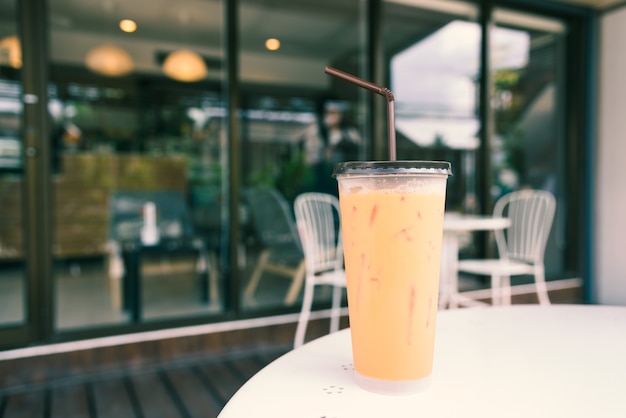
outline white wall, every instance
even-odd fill
[[[595,269],[594,273],[595,297],[594,303],[626,305],[626,6],[603,16],[600,22],[600,48],[598,122],[598,132],[596,146],[595,212],[594,235],[595,246],[594,251]]]

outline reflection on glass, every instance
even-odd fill
[[[548,189],[555,193],[559,156],[557,151],[559,146],[558,134],[557,90],[560,85],[558,59],[561,53],[563,27],[556,21],[528,17],[522,22],[526,25],[519,27],[516,20],[511,19],[511,13],[501,10],[495,13],[499,23],[494,36],[494,64],[491,69],[494,82],[494,99],[492,103],[495,116],[496,141],[493,145],[494,173],[492,196],[496,199],[511,190],[527,187]],[[509,51],[508,60],[498,52],[505,49]]]
[[[244,226],[241,245],[240,274],[243,278],[242,295],[243,309],[258,309],[298,307],[302,297],[304,265],[293,214],[293,201],[300,193],[312,191],[337,194],[337,182],[332,177],[332,164],[338,161],[359,159],[365,157],[364,120],[365,97],[361,90],[334,80],[322,71],[328,65],[362,76],[363,26],[361,3],[347,0],[316,2],[314,7],[306,3],[287,1],[272,2],[271,7],[262,0],[241,1],[241,52],[243,92],[242,133],[242,222]],[[321,306],[330,306],[331,288],[320,287],[315,296],[315,302]],[[273,38],[273,47],[264,42]]]
[[[51,2],[51,78],[49,110],[53,127],[54,235],[56,328],[63,329],[208,315],[221,312],[223,308],[220,256],[227,248],[227,149],[224,131],[225,110],[222,95],[222,1],[181,1],[157,14],[149,13],[149,3],[96,3],[80,8],[64,8],[60,2]],[[206,70],[199,79],[176,81],[166,76],[163,66],[174,51],[191,50]],[[137,31],[124,33],[118,23],[130,17],[138,21]],[[153,225],[152,239],[146,240],[145,228]],[[184,70],[185,63],[176,61],[174,70]]]
[[[451,161],[456,175],[449,180],[446,206],[448,210],[476,212],[475,155],[479,142],[480,122],[478,116],[479,65],[481,33],[480,26],[474,22],[477,12],[475,6],[461,2],[437,1],[425,3],[413,2],[409,5],[401,1],[390,0],[385,2],[385,51],[390,57],[389,69],[391,84],[396,100],[397,153],[399,159],[431,159]]]
[[[22,170],[22,134],[21,130],[22,110],[22,88],[20,80],[20,69],[22,65],[20,44],[14,0],[1,0],[0,5],[0,206],[1,210],[0,225],[0,329],[6,326],[24,324],[26,316],[25,298],[26,293],[24,259],[24,244],[22,202],[23,179]]]
[[[495,126],[495,134],[491,148],[493,177],[491,195],[494,200],[511,191],[526,188],[547,190],[554,194],[561,210],[557,211],[552,234],[546,249],[546,275],[563,275],[563,249],[558,239],[564,228],[566,216],[559,216],[567,206],[564,194],[565,186],[565,139],[562,134],[564,130],[561,116],[562,76],[561,59],[563,55],[565,27],[560,21],[498,9],[494,13],[494,18],[498,25],[494,31],[492,47],[493,62],[491,67],[494,90],[492,104]]]

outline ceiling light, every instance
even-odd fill
[[[208,70],[205,62],[199,54],[187,49],[179,49],[169,54],[166,58],[163,64],[163,70],[166,75],[176,80],[184,82],[193,82],[201,80],[207,76]]]
[[[0,64],[7,64],[13,68],[18,69],[22,67],[22,55],[21,46],[19,38],[15,35],[11,35],[4,38],[0,40]]]
[[[103,44],[89,50],[85,58],[85,65],[91,70],[99,74],[107,76],[116,77],[122,76],[131,72],[134,68],[134,63],[130,54],[125,50],[115,45],[109,44]]]
[[[137,25],[135,21],[128,19],[124,19],[120,21],[119,26],[122,31],[129,33],[135,32],[137,28]]]
[[[265,45],[266,48],[271,51],[275,51],[279,49],[280,47],[280,42],[278,39],[274,38],[270,38],[266,40]]]

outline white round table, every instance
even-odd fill
[[[454,213],[446,213],[444,218],[443,231],[441,275],[440,291],[439,298],[439,308],[442,309],[447,307],[454,308],[461,306],[475,306],[481,304],[470,298],[465,297],[459,292],[458,279],[458,264],[459,242],[460,234],[475,231],[484,231],[504,229],[510,226],[510,219],[506,218],[497,218],[492,216],[470,215],[465,215]]]
[[[525,417],[626,417],[626,307],[578,305],[554,305],[546,307],[519,305],[515,306],[462,309],[439,312],[434,369],[431,386],[427,391],[409,396],[389,396],[374,394],[361,389],[354,383],[349,330],[345,329],[313,341],[280,357],[251,378],[231,399],[220,414],[219,418],[265,417],[277,418],[310,417],[320,418],[415,417]]]

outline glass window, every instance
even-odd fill
[[[26,294],[24,236],[23,230],[24,222],[22,201],[23,191],[22,144],[22,84],[20,79],[22,64],[21,43],[17,25],[16,2],[12,0],[1,0],[0,5],[0,206],[2,213],[0,224],[0,330],[4,327],[23,324],[26,319]]]
[[[388,0],[384,4],[384,22],[385,52],[389,59],[390,82],[396,98],[396,122],[398,134],[398,159],[440,159],[452,162],[455,175],[449,179],[446,209],[466,213],[488,213],[492,208],[480,208],[481,193],[489,193],[492,201],[511,191],[526,187],[550,190],[556,195],[559,207],[546,253],[547,277],[564,276],[563,238],[568,209],[564,192],[566,183],[564,126],[562,100],[565,25],[561,21],[495,8],[490,36],[491,108],[494,124],[493,134],[489,136],[489,144],[481,145],[481,122],[479,118],[480,62],[481,27],[476,21],[477,11],[473,5],[454,1]],[[483,252],[483,242],[479,233],[468,237],[461,256],[477,256]],[[483,191],[477,186],[478,170],[486,169],[491,177],[492,190]],[[490,147],[491,160],[488,165],[477,166],[480,146]]]
[[[219,256],[222,252],[227,219],[225,186],[227,151],[224,130],[222,23],[222,3],[218,1],[187,1],[173,3],[159,2],[159,13],[151,13],[158,7],[144,2],[99,2],[70,7],[59,1],[50,1],[51,96],[50,101],[54,155],[54,234],[56,327],[63,330],[85,327],[215,314],[223,310]]]
[[[364,120],[365,96],[360,89],[324,74],[324,68],[329,65],[363,77],[364,49],[363,4],[353,1],[271,1],[245,0],[240,3],[242,108],[242,210],[244,227],[240,261],[244,309],[296,307],[300,304],[303,285],[304,262],[293,218],[293,201],[298,194],[309,191],[317,191],[337,195],[337,183],[331,176],[333,162],[358,159],[365,155]],[[330,306],[330,289],[321,288],[315,297],[315,303]]]
[[[562,21],[497,8],[494,12],[495,27],[492,34],[491,53],[491,75],[493,82],[493,94],[494,134],[491,145],[492,197],[494,201],[510,191],[526,188],[547,190],[554,194],[557,200],[557,210],[550,239],[546,248],[545,263],[547,277],[562,277],[564,273],[564,234],[568,211],[568,202],[566,194],[567,173],[565,157],[566,143],[563,115],[564,56],[566,27]]]
[[[396,100],[397,155],[399,159],[430,159],[451,161],[455,175],[448,179],[446,210],[470,212],[475,211],[476,197],[475,155],[479,145],[480,121],[478,115],[479,65],[481,32],[480,25],[475,22],[477,11],[475,6],[461,2],[452,1],[386,0],[384,4],[383,30],[385,54],[389,61],[390,84]]]
[[[372,93],[325,74],[324,67],[331,66],[367,79],[373,45],[366,45],[369,17],[382,27],[382,72],[396,99],[397,159],[438,159],[452,162],[454,174],[448,182],[447,210],[483,214],[491,209],[480,206],[510,191],[528,187],[551,190],[557,198],[557,214],[546,254],[547,279],[566,275],[566,242],[570,240],[569,252],[577,252],[582,232],[575,229],[576,219],[584,216],[571,175],[574,169],[565,158],[583,145],[566,143],[565,108],[581,113],[584,107],[564,103],[566,83],[583,76],[566,67],[567,58],[581,59],[577,51],[566,56],[564,44],[582,35],[557,19],[494,7],[490,37],[490,128],[483,128],[481,118],[481,38],[477,2],[458,0],[383,0],[381,16],[368,16],[368,0],[239,0],[237,18],[238,84],[238,127],[227,137],[225,29],[224,0],[89,2],[50,0],[46,8],[18,18],[18,0],[0,0],[0,330],[2,345],[41,341],[59,335],[96,327],[122,330],[143,328],[127,326],[152,321],[151,328],[220,318],[231,303],[230,289],[236,290],[244,316],[297,311],[302,297],[304,265],[293,214],[293,200],[304,191],[338,193],[331,166],[338,161],[372,158],[372,148],[370,102]],[[23,84],[38,90],[37,72],[21,71],[21,38],[35,40],[24,51],[35,51],[39,35],[46,37],[49,58],[48,103],[23,107]],[[23,158],[23,121],[39,120],[39,105],[49,112],[52,178],[40,176],[45,165]],[[27,260],[25,227],[39,206],[50,214],[35,219],[52,222],[53,265],[35,269],[43,260]],[[488,239],[468,238],[460,256],[487,253]],[[314,309],[330,307],[330,289],[316,288]],[[242,231],[229,231],[232,203],[240,204],[236,213]],[[20,24],[40,17],[49,22],[46,34],[37,34],[37,25]],[[50,179],[52,199],[27,192],[39,188]],[[36,309],[53,304],[55,316],[47,323]],[[229,149],[237,152],[236,172],[231,172]],[[30,234],[43,239],[45,230]]]

